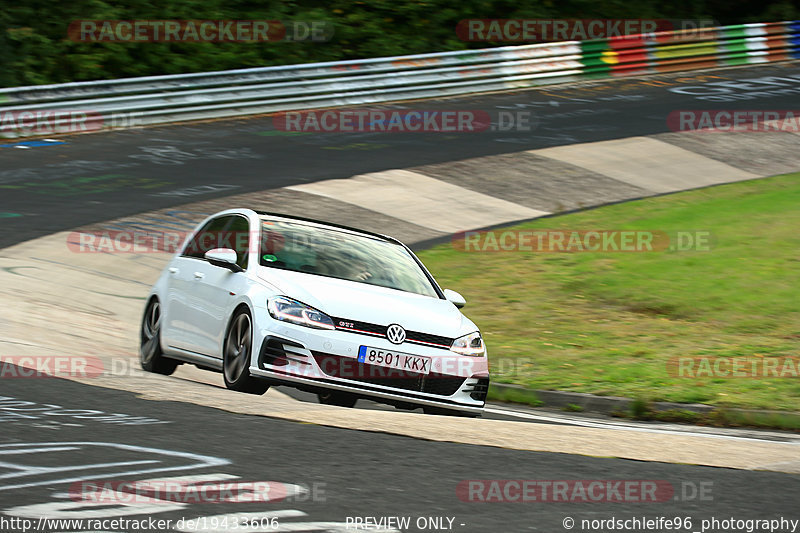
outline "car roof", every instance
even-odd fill
[[[304,222],[309,222],[323,226],[326,226],[346,230],[354,233],[366,235],[395,243],[405,247],[403,243],[397,239],[387,235],[344,225],[310,218],[273,212],[254,210],[254,212],[261,216],[275,217]]]

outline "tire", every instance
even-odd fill
[[[343,392],[330,390],[326,390],[317,393],[319,403],[329,405],[351,408],[354,406],[358,399],[355,395]]]
[[[482,415],[475,413],[436,407],[423,407],[423,412],[426,414],[431,415],[450,416],[466,418],[478,418]]]
[[[177,361],[164,357],[160,343],[161,312],[160,303],[157,298],[152,298],[149,302],[145,310],[140,331],[140,349],[139,351],[141,367],[146,371],[164,375],[168,375],[172,374],[180,363]]]
[[[227,331],[223,348],[223,375],[225,384],[228,389],[240,392],[259,395],[264,393],[269,389],[269,385],[266,381],[253,378],[249,372],[250,359],[252,352],[252,319],[248,309],[241,308],[234,313]]]

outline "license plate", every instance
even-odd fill
[[[429,374],[431,369],[431,358],[381,349],[364,346],[360,346],[357,360],[362,363],[397,369],[409,372],[424,374]]]

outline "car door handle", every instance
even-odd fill
[[[176,267],[171,267],[167,270],[172,274],[175,274],[179,272],[179,269]]]
[[[194,278],[196,279],[200,279],[204,278],[204,274],[201,272],[194,272]]]

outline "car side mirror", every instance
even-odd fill
[[[458,308],[463,308],[466,304],[466,300],[462,295],[455,291],[448,289],[444,289],[443,293],[446,299],[452,303]]]
[[[237,264],[237,254],[233,249],[225,248],[215,248],[217,249],[208,250],[204,255],[205,259],[212,265],[228,269],[234,272],[240,272],[244,270]]]

